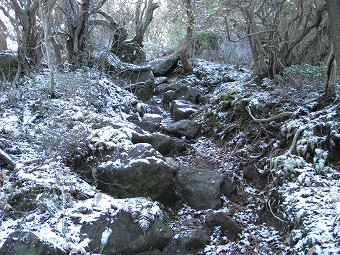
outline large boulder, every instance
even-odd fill
[[[95,177],[98,184],[98,188],[107,193],[115,196],[119,198],[140,197],[149,197],[166,205],[172,205],[176,202],[175,187],[175,182],[172,174],[172,170],[165,161],[164,157],[160,154],[149,144],[139,143],[140,144],[133,145],[124,151],[116,151],[103,157],[101,162],[96,169]]]
[[[189,85],[184,85],[182,86],[181,86],[175,90],[174,99],[186,100],[195,104],[197,104],[200,102],[200,98],[201,92],[197,87],[187,86]]]
[[[173,236],[173,232],[170,227],[169,227],[156,218],[152,221],[147,229],[143,230],[136,222],[136,221],[131,214],[124,212],[119,212],[113,220],[112,217],[103,215],[95,221],[91,222],[85,222],[82,227],[81,231],[83,238],[88,238],[92,240],[89,244],[89,248],[93,253],[108,254],[134,254],[155,249],[161,249],[167,245],[171,240]]]
[[[18,62],[17,57],[13,54],[12,54],[5,52],[0,52],[0,80],[11,80],[15,77],[18,67]]]
[[[178,65],[177,64],[179,60],[179,57],[177,56],[172,56],[174,57],[169,56],[161,59],[159,59],[157,60],[152,63],[151,62],[152,68],[152,70],[155,76],[166,76],[170,74],[176,69]]]
[[[66,253],[62,251],[54,249],[49,245],[39,239],[34,233],[28,232],[16,231],[9,235],[0,250],[0,254],[7,255],[65,255]]]
[[[152,144],[153,148],[159,152],[164,156],[172,156],[180,153],[186,150],[186,143],[182,140],[175,137],[171,137],[167,135],[157,132],[153,134],[153,139]]]
[[[171,104],[171,112],[173,116],[175,121],[176,121],[184,119],[189,119],[199,108],[195,105],[193,105],[193,104],[183,100],[173,100]]]
[[[126,41],[126,42],[119,44],[113,46],[111,50],[112,54],[113,53],[123,62],[136,65],[142,65],[146,64],[146,55],[144,50],[137,43]]]
[[[208,209],[217,209],[222,206],[221,195],[221,188],[225,181],[225,177],[223,174],[214,172],[209,170],[188,166],[180,166],[176,179],[181,192],[182,200],[190,206],[195,209],[201,210]]]
[[[188,139],[192,139],[196,137],[199,131],[200,127],[196,122],[189,120],[181,120],[174,122],[163,126],[163,127],[165,131],[178,137],[185,137]]]

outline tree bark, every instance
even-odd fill
[[[326,75],[326,79],[324,89],[324,95],[325,99],[333,99],[336,94],[336,78],[340,73],[340,14],[340,0],[326,0],[326,7],[328,14],[329,26],[330,32],[330,36],[332,47],[332,49],[329,57],[327,63]]]
[[[6,40],[6,33],[7,29],[5,24],[4,24],[1,19],[0,22],[0,51],[7,50],[8,48]]]
[[[187,16],[188,20],[187,28],[187,32],[185,37],[183,41],[180,43],[178,51],[177,51],[183,66],[183,69],[184,73],[192,73],[193,69],[193,68],[189,61],[188,60],[188,52],[190,44],[190,42],[192,38],[194,23],[194,15],[193,11],[192,2],[191,0],[185,0]]]
[[[82,61],[83,57],[82,54],[84,50],[89,18],[92,15],[99,12],[99,10],[104,4],[107,0],[98,1],[94,3],[90,0],[83,0],[80,4],[80,1],[70,0],[64,0],[64,4],[65,8],[64,12],[66,13],[67,23],[67,35],[66,46],[68,53],[68,59],[71,63],[76,64]]]
[[[10,2],[15,14],[15,18],[10,18],[15,28],[17,36],[18,48],[18,55],[19,65],[17,74],[15,80],[19,77],[21,70],[28,74],[30,66],[35,66],[40,63],[42,55],[37,42],[36,17],[36,13],[38,9],[38,2],[33,0],[29,0],[25,2],[25,4],[16,0],[11,0]],[[8,10],[7,14],[3,7],[2,9],[7,17],[11,17]]]
[[[44,34],[44,38],[46,54],[48,65],[50,76],[50,80],[49,87],[48,89],[50,98],[54,98],[54,88],[55,84],[54,75],[54,64],[53,64],[49,38],[50,36],[50,24],[49,20],[52,14],[52,11],[55,4],[57,0],[39,0],[40,14],[41,19],[43,26]]]
[[[337,64],[337,70],[339,75],[340,73],[340,0],[326,0],[326,6],[328,14],[329,20],[330,34],[331,42],[332,40],[333,49],[335,60]]]

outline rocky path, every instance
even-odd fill
[[[315,86],[310,86],[312,92],[282,87],[285,92],[254,88],[247,71],[239,68],[198,61],[193,75],[158,78],[153,99],[143,103],[132,94],[116,85],[108,78],[97,73],[71,73],[59,74],[56,89],[57,98],[52,100],[45,97],[44,90],[48,81],[47,75],[37,75],[35,81],[0,95],[0,149],[15,162],[14,168],[2,161],[0,183],[0,254],[18,255],[17,250],[31,250],[38,255],[49,253],[58,255],[75,254],[302,254],[325,251],[327,255],[338,250],[336,239],[339,233],[337,194],[339,190],[338,165],[339,129],[337,105],[318,110],[315,101]],[[289,111],[298,105],[301,98],[305,101],[292,119],[269,123],[255,123],[244,108],[248,106],[255,116],[270,116],[282,110]],[[296,154],[287,154],[295,133],[300,127],[299,141],[296,145]],[[315,224],[319,220],[324,224]]]

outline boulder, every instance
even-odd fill
[[[142,47],[138,44],[133,42],[127,41],[123,42],[125,43],[116,44],[112,47],[111,52],[114,54],[123,62],[136,65],[142,65],[146,64],[146,54]]]
[[[16,55],[5,52],[0,52],[0,80],[13,80],[14,76],[15,77],[18,67],[18,62],[17,57]]]
[[[65,255],[66,253],[60,250],[56,250],[49,245],[40,240],[35,234],[30,232],[16,231],[9,235],[3,245],[0,249],[0,254],[7,255],[61,255]]]
[[[96,169],[96,180],[98,183],[98,188],[107,193],[115,196],[119,198],[140,197],[149,197],[166,205],[173,205],[176,201],[175,188],[175,184],[171,169],[165,161],[164,157],[160,154],[149,144],[139,143],[140,144],[133,145],[124,151],[116,151],[107,155],[103,155],[101,162]]]
[[[155,77],[155,84],[156,86],[164,83],[167,82],[168,78],[166,77]]]
[[[170,74],[177,68],[177,64],[179,60],[179,57],[176,56],[172,57],[171,56],[167,56],[167,57],[160,59],[157,60],[152,63],[151,62],[153,74],[156,76],[166,76]]]
[[[187,139],[191,139],[195,138],[199,131],[200,127],[196,122],[189,120],[181,120],[165,125],[163,127],[165,131],[178,137],[186,137]]]
[[[217,213],[212,213],[207,215],[206,218],[206,222],[207,226],[211,227],[220,226],[223,235],[228,237],[230,240],[234,241],[238,240],[242,231],[242,228],[224,212],[215,212]]]
[[[142,130],[153,133],[154,132],[158,131],[160,127],[160,124],[157,124],[153,122],[144,120],[130,120],[131,123],[133,123],[142,129]]]
[[[181,192],[182,200],[186,203],[193,208],[198,210],[213,209],[217,209],[222,206],[221,195],[221,186],[223,185],[225,177],[223,174],[207,170],[189,166],[180,166],[179,171],[176,177],[177,182]]]
[[[174,101],[175,95],[175,91],[173,90],[169,90],[165,92],[164,91],[162,101],[165,104],[169,104],[173,99]]]
[[[164,156],[172,156],[180,153],[186,150],[186,143],[183,141],[175,137],[171,137],[167,135],[158,132],[153,134],[153,140],[152,144],[153,148],[159,152]]]
[[[186,101],[182,100],[173,100],[171,104],[171,112],[173,116],[175,121],[176,121],[184,119],[189,119],[193,113],[194,114],[198,109],[198,107]]]
[[[189,86],[188,85],[184,85],[182,86],[181,86],[175,90],[174,99],[179,99],[184,100],[197,104],[200,102],[200,96],[201,92],[198,88]]]
[[[160,114],[153,114],[147,113],[143,115],[143,117],[136,120],[130,120],[130,122],[131,122],[138,126],[142,129],[149,132],[155,132],[159,130],[162,118]]]
[[[129,42],[125,42],[127,43],[120,44],[112,49],[110,54],[108,54],[106,71],[110,74],[117,84],[134,93],[139,100],[145,101],[149,100],[152,96],[154,91],[155,85],[155,79],[153,74],[151,70],[151,65],[146,63],[146,58],[144,50],[137,44]]]
[[[166,254],[191,254],[191,253],[203,248],[210,243],[210,237],[205,230],[201,229],[191,229],[186,231],[182,232],[175,236],[173,240],[164,250]]]
[[[124,212],[119,212],[114,219],[112,217],[103,215],[95,221],[91,222],[85,222],[81,228],[81,233],[84,239],[88,238],[92,240],[89,244],[89,248],[93,253],[108,254],[134,254],[147,251],[154,249],[163,249],[171,240],[173,236],[173,232],[170,227],[166,225],[156,218],[151,223],[147,230],[143,230],[135,221],[131,214]]]

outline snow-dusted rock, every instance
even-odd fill
[[[180,188],[183,201],[193,208],[200,210],[201,209],[217,209],[222,206],[222,202],[220,198],[221,194],[221,187],[224,183],[225,177],[223,174],[218,173],[204,169],[201,169],[189,166],[181,166],[177,175],[176,179]]]
[[[195,138],[199,131],[200,127],[196,122],[189,120],[179,120],[181,121],[177,121],[164,126],[164,130],[169,133],[174,135],[178,137],[183,137],[184,135],[187,139],[191,139]]]
[[[164,156],[171,156],[179,153],[185,151],[186,147],[186,145],[184,141],[175,137],[171,137],[167,135],[157,132],[153,134],[153,139],[152,144],[153,148],[159,152]]]
[[[143,225],[141,226],[136,223],[136,219],[130,214],[125,212],[120,212],[113,218],[103,215],[98,219],[94,221],[84,223],[81,229],[81,232],[84,239],[87,238],[92,240],[89,244],[90,250],[95,253],[106,254],[134,254],[154,249],[161,249],[167,245],[173,237],[173,232],[170,227],[161,222],[159,219],[149,219],[148,215],[137,215],[139,221],[141,217],[144,217],[145,224],[147,224],[149,228],[142,229]]]
[[[120,151],[116,151],[106,155],[102,155],[96,168],[94,174],[93,169],[86,168],[84,165],[82,169],[87,170],[87,177],[91,174],[95,175],[95,179],[98,184],[98,188],[107,193],[120,198],[137,197],[149,197],[166,205],[172,205],[176,202],[175,185],[171,169],[165,161],[164,157],[160,154],[149,144],[144,144],[140,143],[135,145],[131,145],[127,148]]]
[[[203,248],[206,245],[210,243],[210,237],[205,230],[199,228],[197,229],[188,230],[183,232],[182,232],[175,236],[173,240],[165,249],[166,254],[190,254],[196,250]]]
[[[212,213],[207,215],[206,218],[206,222],[207,226],[211,227],[220,226],[223,235],[227,236],[230,240],[234,241],[238,239],[239,239],[239,234],[241,234],[242,230],[242,228],[232,219],[224,212],[215,212],[217,213]]]
[[[155,76],[166,76],[172,73],[177,67],[177,62],[179,61],[179,57],[175,56],[177,57],[168,57],[161,59],[159,59],[150,64],[152,65],[152,70]]]
[[[197,111],[198,109],[198,107],[184,100],[173,100],[171,104],[171,111],[173,116],[175,120],[176,121],[184,119],[189,119],[191,115]]]
[[[7,255],[64,255],[68,253],[53,248],[49,245],[40,240],[34,233],[28,232],[16,231],[11,234],[6,240],[0,250],[0,254]]]
[[[186,100],[195,104],[199,103],[199,100],[201,92],[198,88],[190,86],[191,85],[183,85],[176,89],[175,92],[174,99]]]

